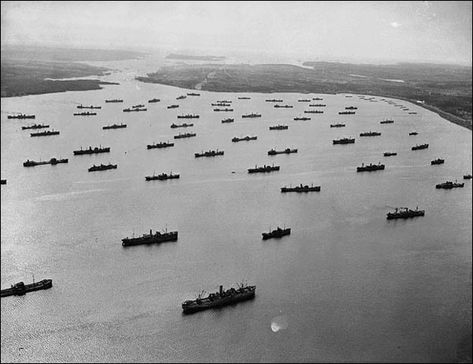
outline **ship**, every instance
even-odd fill
[[[87,112],[89,111],[85,112],[75,113],[72,115],[77,116],[94,116],[98,114],[94,112]]]
[[[286,228],[282,229],[279,227],[275,228],[277,229],[271,231],[268,233],[262,233],[262,239],[265,240],[272,238],[281,238],[282,236],[289,235],[291,232],[291,228]]]
[[[147,108],[127,108],[122,110],[124,111],[122,112],[134,112],[147,111]]]
[[[134,105],[133,104],[132,109],[142,108],[146,106],[142,104],[136,104],[138,105]]]
[[[242,138],[236,137],[232,138],[232,142],[247,141],[253,140],[257,140],[257,136],[247,136],[243,137],[240,137]]]
[[[351,106],[347,107],[345,107],[345,110],[357,110],[357,107]]]
[[[87,170],[90,172],[98,171],[102,171],[110,169],[117,169],[117,164],[113,165],[114,164],[109,164],[107,165],[101,164],[97,166],[95,164]]]
[[[256,286],[241,285],[238,289],[231,288],[225,291],[221,284],[218,292],[211,293],[206,297],[201,297],[201,293],[195,300],[187,300],[182,303],[183,314],[189,314],[208,309],[220,307],[255,298],[255,294]]]
[[[355,114],[355,111],[341,111],[337,114],[342,115],[348,115]]]
[[[229,103],[211,103],[211,106],[222,107],[229,107],[232,105]]]
[[[463,179],[469,180],[467,179],[472,179],[472,175],[470,174],[466,175],[465,176],[464,174]]]
[[[410,112],[407,114],[417,114],[417,112]]]
[[[179,134],[174,136],[174,139],[178,139],[185,138],[195,137],[196,135],[196,133],[185,133],[183,134],[179,133]]]
[[[126,124],[120,123],[122,124],[117,124],[107,125],[102,127],[103,130],[111,129],[126,128],[127,126]]]
[[[199,115],[193,114],[187,114],[183,115],[178,115],[177,118],[180,119],[186,119],[199,118]]]
[[[380,120],[380,124],[393,124],[394,122],[394,120],[390,119],[386,119],[381,121]]]
[[[123,103],[123,99],[109,99],[104,101],[107,103]]]
[[[111,152],[110,151],[110,147],[96,147],[92,148],[90,145],[88,149],[82,149],[82,146],[80,150],[74,150],[73,153],[75,155],[94,154]]]
[[[186,95],[182,95],[176,98],[176,100],[179,100],[187,98],[186,97]]]
[[[340,138],[342,139],[334,140],[333,139],[333,144],[348,144],[355,143],[355,138]]]
[[[217,103],[225,103],[230,104],[233,102],[230,100],[217,100]]]
[[[375,164],[370,163],[369,165],[364,165],[362,162],[362,166],[358,167],[357,168],[357,172],[371,171],[384,170],[386,165],[378,163],[377,165]]]
[[[213,110],[213,111],[218,112],[233,112],[233,109],[229,108],[219,109],[221,108],[216,108],[214,109]]]
[[[444,163],[445,161],[444,159],[438,158],[436,159],[431,161],[431,165],[439,165]]]
[[[277,99],[266,99],[265,102],[283,102],[283,100]]]
[[[162,148],[170,147],[174,146],[174,143],[166,142],[160,142],[155,144],[149,145],[147,145],[147,149]]]
[[[409,132],[410,137],[412,135],[417,135],[419,134],[415,131],[411,132]]]
[[[321,186],[313,186],[313,183],[311,186],[307,185],[302,185],[302,182],[299,186],[291,187],[281,187],[281,191],[282,193],[291,192],[296,192],[300,193],[305,192],[314,192],[312,191],[318,192],[321,190]]]
[[[145,176],[145,180],[147,181],[158,180],[179,179],[181,175],[177,174],[173,174],[171,171],[170,174],[162,173],[157,175],[153,174],[153,176]]]
[[[309,102],[312,100],[306,99],[299,99],[298,102]]]
[[[395,152],[384,152],[383,156],[384,155],[386,157],[392,156],[396,156],[398,154]]]
[[[91,105],[89,106],[85,106],[81,104],[76,107],[79,109],[101,109],[101,106],[95,106]]]
[[[23,166],[26,167],[33,167],[39,165],[43,165],[48,164],[55,165],[61,163],[68,163],[68,159],[60,159],[52,158],[48,161],[40,161],[38,162],[34,161],[30,161],[29,159],[23,163]]]
[[[281,105],[277,104],[273,106],[275,107],[273,108],[293,108],[293,106],[291,105]]]
[[[297,151],[299,150],[295,149],[286,148],[286,149],[279,151],[272,149],[268,151],[268,155],[286,154],[297,153]]]
[[[8,115],[7,118],[10,119],[35,119],[35,115],[19,114],[15,115]]]
[[[238,97],[238,99],[246,100],[251,99],[250,97]]]
[[[395,212],[388,212],[387,214],[387,218],[388,220],[395,219],[400,219],[400,218],[404,219],[411,218],[419,216],[424,216],[425,214],[425,210],[419,210],[417,206],[415,210],[410,209],[406,207],[401,207],[399,208],[395,208]]]
[[[347,125],[340,123],[336,123],[338,124],[330,124],[330,127],[333,128],[333,127],[337,128],[341,127],[345,127]]]
[[[323,98],[317,97],[313,98],[312,100],[316,101],[320,101],[324,99]]]
[[[148,103],[155,103],[160,102],[160,99],[156,98],[152,98],[154,99],[148,100]]]
[[[464,187],[464,183],[450,182],[452,181],[447,181],[443,183],[441,183],[436,185],[436,189],[445,189],[460,188]]]
[[[307,117],[295,117],[294,120],[297,121],[302,121],[311,120],[311,118]]]
[[[256,118],[261,117],[261,114],[255,113],[252,113],[248,114],[242,115],[242,118]]]
[[[47,130],[47,131],[32,133],[30,133],[31,138],[32,137],[45,136],[55,135],[59,135],[60,133],[59,131],[51,130]]]
[[[309,113],[320,114],[325,112],[321,110],[320,110],[305,110],[304,113]]]
[[[22,130],[34,129],[47,128],[51,125],[39,124],[34,124],[30,126],[22,126]]]
[[[261,166],[263,167],[257,167],[255,164],[255,168],[250,168],[248,169],[248,173],[268,173],[274,171],[278,171],[280,170],[280,166],[274,166],[274,163],[272,166],[266,165]]]
[[[309,104],[309,107],[326,107],[326,104]]]
[[[220,122],[225,123],[230,123],[234,122],[234,119],[232,118],[226,118],[228,119],[224,119]]]
[[[211,150],[204,152],[199,153],[195,153],[195,158],[202,157],[211,157],[220,155],[224,155],[224,151],[219,151],[218,149],[216,150]]]
[[[178,108],[180,106],[178,105],[174,105],[176,104],[167,106],[168,109]]]
[[[187,93],[187,96],[200,96],[200,94],[198,93]]]
[[[176,124],[174,123],[169,127],[173,128],[186,127],[191,127],[195,125],[192,123],[188,123]]]
[[[269,130],[287,130],[288,128],[288,126],[286,125],[277,125],[275,126],[269,126]]]
[[[15,295],[24,295],[28,292],[36,291],[37,290],[48,289],[52,287],[52,279],[45,279],[38,282],[34,282],[30,284],[24,284],[24,282],[20,282],[15,284],[16,285],[11,285],[11,288],[3,289],[1,291],[1,297],[5,297]]]
[[[178,232],[176,231],[169,232],[165,231],[166,232],[161,233],[157,231],[153,234],[151,228],[149,234],[144,234],[140,237],[132,238],[125,237],[127,238],[122,239],[122,246],[132,246],[146,244],[160,243],[164,242],[173,241],[178,241]]]
[[[381,132],[376,132],[368,131],[370,132],[366,132],[360,133],[360,137],[364,137],[379,136],[381,135]]]
[[[417,145],[412,147],[411,150],[416,150],[427,149],[429,145],[430,144],[420,144],[422,145]]]

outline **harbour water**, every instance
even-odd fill
[[[1,188],[1,285],[3,289],[19,281],[53,279],[52,289],[1,299],[1,362],[105,361],[109,362],[320,361],[398,361],[419,362],[456,361],[460,342],[471,332],[472,244],[472,181],[465,181],[465,188],[437,191],[434,185],[472,172],[472,131],[451,123],[425,109],[401,100],[415,115],[380,100],[370,102],[355,95],[239,94],[198,91],[202,96],[175,100],[191,90],[134,81],[134,76],[156,70],[156,64],[148,59],[103,63],[116,69],[103,80],[121,82],[96,91],[71,92],[1,99],[1,176],[8,181]],[[226,289],[242,281],[256,285],[256,299],[233,306],[182,316],[181,303],[202,291],[215,292],[222,283]],[[178,242],[123,248],[120,239],[165,228],[179,231]],[[13,111],[36,115],[34,122],[50,124],[60,135],[32,139],[21,127],[33,122],[6,118]],[[400,206],[425,209],[425,216],[413,219],[386,221],[386,213]],[[280,187],[301,184],[321,185],[321,191],[304,194],[281,194]],[[303,114],[309,105],[297,99],[322,96],[324,114]],[[170,129],[178,114],[199,114],[192,128]],[[291,236],[262,241],[261,234],[279,226],[292,227]],[[70,163],[23,168],[24,160],[45,160],[68,157]],[[111,153],[76,156],[71,151],[90,146],[111,146]],[[95,117],[73,116],[78,104],[102,106]],[[247,168],[273,163],[281,166],[280,171],[267,174],[247,174]],[[144,176],[171,172],[180,174],[180,179],[146,182]],[[356,173],[357,165],[384,162],[385,171]],[[211,102],[232,100],[233,113],[213,112]],[[226,153],[222,156],[195,159],[194,153],[218,148]],[[93,173],[86,171],[91,165],[117,163],[118,169]],[[298,148],[297,154],[267,156],[268,149]],[[145,145],[167,140],[175,142],[175,147],[147,150]],[[282,99],[294,109],[275,109],[267,98]],[[123,113],[123,108],[146,103],[147,112]],[[332,145],[333,138],[356,137],[356,144]],[[232,143],[231,138],[258,135],[257,141]],[[173,140],[178,132],[197,132],[194,138]],[[126,129],[102,130],[102,125],[127,123]],[[359,138],[361,131],[382,131],[379,137]],[[346,106],[357,106],[356,115],[338,115]],[[288,124],[289,130],[269,131],[269,125]],[[261,112],[261,119],[241,119],[242,114]],[[411,151],[412,145],[430,143],[427,150]],[[445,164],[431,167],[430,160],[443,157]],[[221,119],[234,116],[236,122],[222,125]],[[310,116],[311,121],[293,121],[295,116]],[[345,128],[330,128],[330,123],[346,123]],[[378,124],[387,117],[395,120],[395,124]],[[104,103],[113,98],[124,99],[124,103]],[[397,152],[397,156],[383,157],[385,151]],[[177,109],[166,109],[166,105],[179,104]],[[250,96],[251,100],[239,100],[237,96]],[[161,102],[147,104],[155,96]]]

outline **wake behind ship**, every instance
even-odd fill
[[[194,300],[186,300],[182,305],[183,313],[188,314],[212,308],[220,307],[251,299],[255,297],[256,286],[246,286],[242,285],[237,289],[231,288],[225,291],[224,292],[223,287],[221,284],[217,293],[210,293],[207,297],[203,298],[199,297]]]

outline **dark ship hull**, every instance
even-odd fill
[[[110,152],[110,147],[100,148],[96,147],[92,149],[90,146],[89,149],[82,150],[77,150],[73,151],[73,154],[76,155],[92,154],[105,153]]]
[[[410,149],[412,150],[416,150],[427,149],[429,145],[427,144],[422,144],[424,145],[420,145],[414,146]]]
[[[280,170],[280,166],[264,166],[262,167],[257,167],[248,169],[248,173],[268,173],[274,171],[278,171]]]
[[[150,229],[150,235],[146,234],[141,237],[135,238],[126,238],[122,239],[122,246],[133,246],[137,245],[150,244],[166,242],[171,241],[177,241],[178,237],[178,231],[161,233],[157,232],[154,235]]]
[[[5,297],[13,295],[23,295],[29,292],[38,290],[47,289],[52,287],[52,279],[46,279],[35,283],[25,285],[21,282],[13,286],[13,287],[1,290],[1,297]]]
[[[272,238],[280,238],[287,235],[290,235],[291,231],[291,228],[281,229],[279,228],[269,233],[262,233],[262,239],[265,240]]]
[[[247,137],[240,138],[236,137],[232,138],[232,142],[247,141],[253,140],[257,140],[257,137],[256,136],[252,137],[247,136]]]
[[[338,140],[333,140],[333,144],[351,144],[355,143],[355,139],[342,139]]]
[[[103,128],[103,130],[114,129],[125,128],[128,126],[125,124],[118,125],[114,124],[115,125],[103,126],[102,130]]]
[[[10,119],[35,119],[35,115],[27,115],[21,114],[23,115],[8,115],[7,118]]]
[[[407,210],[407,209],[402,211],[391,213],[387,213],[387,218],[388,220],[395,219],[403,219],[412,218],[425,215],[425,210]]]
[[[450,182],[447,182],[439,184],[436,185],[436,189],[447,189],[460,188],[464,187],[464,183],[456,183]]]
[[[368,171],[368,172],[380,170],[384,170],[385,169],[385,165],[381,164],[382,165],[369,165],[365,166],[357,167],[357,172],[363,172]]]
[[[174,146],[174,143],[158,143],[160,144],[147,145],[147,149],[161,148],[165,148]]]
[[[291,187],[282,187],[281,190],[282,193],[291,192],[305,193],[308,192],[318,192],[322,189],[321,188],[320,186],[312,186],[304,185],[306,186],[299,185],[301,186]]]
[[[112,169],[117,169],[117,165],[106,165],[96,166],[94,165],[88,169],[89,172],[102,171]]]
[[[30,133],[30,136],[32,137],[47,136],[54,135],[58,135],[61,133],[58,131],[48,131],[44,132]]]

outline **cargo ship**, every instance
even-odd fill
[[[178,105],[174,105],[176,104],[167,106],[167,110],[168,109],[178,108],[180,106]]]
[[[269,126],[269,130],[287,130],[288,128],[288,126],[286,125],[277,125],[275,126]]]
[[[362,162],[362,166],[358,167],[357,168],[357,172],[371,171],[384,170],[386,165],[378,163],[377,165],[370,163],[370,164],[365,166]]]
[[[232,118],[226,118],[228,119],[224,119],[220,122],[223,123],[230,123],[234,122],[234,119]]]
[[[7,118],[10,119],[35,119],[35,115],[19,114],[17,115],[8,115]]]
[[[187,96],[200,96],[200,94],[198,93],[187,93]]]
[[[52,158],[48,161],[40,161],[38,162],[34,161],[30,161],[29,159],[23,163],[23,166],[26,167],[33,167],[39,165],[43,165],[48,164],[55,165],[61,163],[68,163],[68,159],[60,159]]]
[[[34,124],[30,126],[22,126],[22,130],[35,129],[47,128],[51,125],[39,124]]]
[[[134,112],[147,111],[147,108],[127,108],[122,110],[124,111],[122,112]]]
[[[348,144],[355,143],[355,138],[340,138],[342,139],[334,140],[333,139],[333,144]]]
[[[414,132],[409,132],[409,136],[416,135],[418,135],[418,132],[412,131]]]
[[[398,154],[395,152],[384,152],[383,156],[384,155],[386,157],[392,156],[396,156]]]
[[[307,117],[295,117],[294,120],[297,121],[304,121],[311,120],[311,118]]]
[[[282,229],[279,227],[278,226],[275,230],[271,231],[268,233],[262,233],[262,239],[265,240],[272,238],[281,238],[282,236],[289,235],[291,232],[291,228],[286,228]]]
[[[351,106],[347,107],[345,107],[345,110],[357,110],[357,107]]]
[[[313,98],[312,100],[316,101],[320,101],[324,99],[323,98],[317,97]]]
[[[216,150],[211,150],[204,152],[199,153],[195,153],[195,158],[202,157],[211,157],[215,156],[224,155],[224,151],[219,151],[218,149]]]
[[[89,106],[85,106],[81,104],[76,107],[79,109],[101,109],[101,106],[95,106],[91,105]]]
[[[268,155],[286,154],[297,153],[298,150],[297,149],[293,149],[287,148],[283,150],[279,151],[278,151],[273,148],[274,149],[272,149],[268,151]]]
[[[238,99],[247,100],[252,99],[249,97],[238,97]]]
[[[253,140],[257,140],[257,136],[247,136],[243,137],[240,137],[242,138],[236,137],[232,138],[232,142],[247,141]]]
[[[192,123],[186,123],[178,124],[172,123],[174,124],[171,124],[170,128],[188,127],[191,127],[195,125]]]
[[[5,297],[15,295],[24,295],[28,292],[36,291],[37,290],[48,289],[52,287],[52,279],[45,279],[38,282],[34,282],[30,284],[24,284],[24,282],[20,282],[15,284],[16,285],[11,285],[11,288],[3,289],[1,291],[1,297]]]
[[[97,147],[91,148],[93,147],[89,146],[88,149],[82,149],[73,151],[73,154],[76,155],[92,154],[105,153],[110,152],[110,147]]]
[[[165,148],[174,146],[174,143],[166,142],[158,142],[160,143],[150,144],[152,145],[147,145],[147,149],[161,148]]]
[[[186,99],[186,95],[182,95],[180,96],[179,96],[175,99],[177,100]]]
[[[123,99],[109,99],[104,101],[107,103],[123,103]]]
[[[443,159],[438,158],[438,159],[433,160],[431,161],[431,165],[439,165],[444,163],[446,161]]]
[[[156,98],[152,98],[154,99],[148,100],[148,103],[155,103],[160,102],[160,99]]]
[[[196,133],[185,133],[183,134],[179,133],[178,135],[174,136],[174,139],[178,139],[185,138],[195,137],[196,135]]]
[[[291,187],[281,187],[281,191],[282,193],[291,192],[298,192],[300,193],[305,192],[318,192],[321,190],[321,186],[313,186],[313,183],[311,186],[307,185],[302,185],[302,182],[299,186]]]
[[[173,174],[171,171],[170,174],[162,173],[157,175],[153,174],[153,176],[145,176],[145,180],[147,181],[158,180],[179,179],[181,175],[177,174]]]
[[[436,185],[436,189],[445,189],[460,188],[464,187],[464,183],[460,183],[448,181],[447,182],[441,183]]]
[[[273,106],[275,107],[273,108],[293,108],[293,106],[291,105],[281,105],[277,104]]]
[[[218,112],[232,112],[235,111],[231,108],[226,108],[222,109],[220,108],[217,108],[213,109],[213,111]]]
[[[261,114],[255,113],[252,113],[248,114],[242,115],[242,118],[257,118],[262,116]]]
[[[136,104],[138,105],[134,105],[133,104],[132,109],[136,109],[139,108],[137,109],[142,108],[146,106],[142,104]]]
[[[427,149],[429,145],[430,144],[420,144],[422,145],[417,145],[412,147],[411,150],[416,150]]]
[[[231,288],[225,291],[224,292],[223,287],[221,284],[218,292],[211,293],[206,297],[201,297],[201,293],[195,300],[187,300],[182,303],[183,314],[189,314],[208,309],[220,307],[255,298],[255,294],[256,286],[241,285],[238,289]]]
[[[265,102],[283,102],[283,100],[277,99],[266,99]]]
[[[117,124],[107,125],[102,127],[103,130],[113,129],[126,128],[127,126],[127,124],[126,124],[120,123],[122,124]]]
[[[75,113],[72,115],[77,116],[95,116],[98,114],[94,112],[87,112],[89,111],[85,112]]]
[[[400,218],[404,219],[411,218],[419,216],[424,216],[425,214],[425,210],[419,210],[417,206],[415,210],[410,209],[406,207],[401,207],[399,208],[395,208],[395,212],[388,212],[387,214],[387,218],[388,220],[395,219],[400,219]]]
[[[59,131],[51,130],[47,130],[47,131],[32,133],[30,133],[30,136],[33,137],[46,136],[55,135],[59,135],[60,133]]]
[[[117,164],[113,165],[114,164],[109,164],[107,165],[101,164],[97,166],[95,164],[87,170],[90,172],[98,171],[102,171],[110,169],[117,169]]]
[[[272,166],[266,165],[261,166],[263,167],[257,167],[255,164],[255,168],[250,168],[248,169],[248,173],[268,173],[274,171],[278,171],[280,170],[280,166],[274,166],[274,163]]]
[[[342,111],[337,114],[341,115],[350,115],[355,114],[355,111]]]
[[[380,124],[393,124],[394,122],[394,120],[390,119],[386,119],[381,121],[380,120]]]
[[[347,125],[340,123],[336,123],[338,124],[330,124],[330,127],[333,128],[345,127]]]
[[[308,113],[319,114],[324,113],[324,111],[320,110],[305,110],[304,113]]]
[[[220,107],[229,107],[232,105],[229,103],[211,103],[211,106]]]
[[[166,232],[161,233],[157,231],[153,234],[151,228],[149,234],[144,234],[140,237],[132,238],[125,237],[127,238],[122,239],[122,246],[132,246],[146,244],[160,243],[164,242],[173,241],[178,241],[178,231],[169,232],[165,231]]]
[[[381,132],[376,132],[368,131],[370,132],[366,132],[360,133],[360,137],[364,137],[379,136],[381,135]]]
[[[326,104],[309,104],[309,107],[326,107]]]
[[[312,100],[306,99],[299,99],[298,102],[309,102]]]
[[[177,118],[180,119],[186,119],[199,118],[199,115],[193,114],[187,114],[183,115],[178,115]]]

